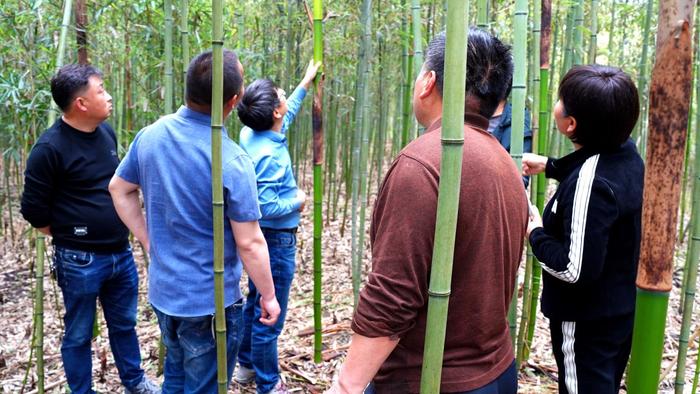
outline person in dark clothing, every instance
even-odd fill
[[[97,299],[101,302],[108,329],[110,343],[120,378],[126,393],[159,393],[157,386],[144,376],[138,342],[135,330],[138,293],[138,277],[128,238],[128,231],[117,216],[107,186],[119,162],[116,137],[113,129],[105,121],[112,111],[112,98],[105,90],[100,71],[91,66],[68,65],[61,68],[51,81],[52,97],[64,114],[37,141],[28,157],[25,175],[25,187],[21,203],[21,212],[24,218],[39,231],[52,237],[55,250],[53,263],[66,310],[64,318],[65,330],[61,350],[67,381],[73,393],[93,393],[91,343]]]
[[[441,378],[441,392],[516,394],[517,376],[507,317],[523,246],[527,221],[527,201],[519,171],[505,150],[485,129],[511,78],[512,65],[509,47],[485,31],[473,29],[469,33],[465,100],[463,156],[452,282],[447,319],[444,360]],[[433,39],[427,49],[426,61],[415,83],[413,104],[416,120],[427,128],[424,134],[406,146],[391,166],[381,186],[373,212],[370,236],[372,247],[372,270],[361,293],[352,324],[354,333],[345,363],[329,393],[419,393],[427,321],[428,285],[434,241],[440,168],[442,99],[444,70],[445,33]]]
[[[559,99],[554,109],[554,116],[558,130],[573,142],[575,152],[556,160],[530,154],[523,157],[523,174],[530,175],[545,172],[546,176],[560,181],[557,190],[545,208],[542,221],[535,209],[531,215],[528,231],[530,244],[543,269],[542,312],[549,318],[553,349],[559,372],[559,392],[564,393],[617,393],[630,352],[635,305],[637,267],[640,247],[644,165],[630,136],[639,115],[638,92],[630,77],[618,68],[595,65],[573,67],[563,78],[559,88]]]
[[[489,120],[488,130],[499,142],[510,154],[512,123],[512,104],[507,102],[512,86],[512,82],[499,104],[496,110]],[[531,115],[528,109],[525,107],[525,118],[523,134],[523,153],[532,153],[532,134],[530,120]],[[523,182],[526,189],[529,184],[529,176],[523,176]]]

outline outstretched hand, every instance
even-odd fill
[[[545,171],[548,158],[545,156],[538,155],[530,153],[524,153],[522,160],[522,174],[525,176],[533,175],[541,173]]]
[[[314,62],[314,60],[311,60],[308,65],[304,76],[300,84],[301,85],[308,89],[316,76],[317,73],[322,64],[321,62]]]

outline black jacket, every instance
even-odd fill
[[[644,173],[644,165],[632,141],[628,141],[614,151],[597,152],[584,147],[558,160],[548,160],[545,176],[560,181],[556,192],[545,208],[543,215],[543,227],[532,231],[529,238],[535,255],[541,263],[543,271],[542,311],[550,319],[570,321],[595,319],[625,314],[634,312],[636,289],[635,284],[639,254]]]
[[[25,186],[21,204],[21,214],[35,227],[44,227],[50,224],[54,245],[93,252],[119,252],[128,246],[128,230],[118,217],[108,190],[108,185],[119,163],[115,133],[107,123],[101,123],[93,133],[85,133],[75,129],[60,119],[38,139],[28,158],[25,174]]]

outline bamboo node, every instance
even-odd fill
[[[463,145],[464,141],[464,139],[462,138],[456,138],[443,137],[441,140],[442,144],[449,145]]]
[[[428,295],[430,296],[439,297],[449,297],[451,293],[451,291],[450,290],[446,291],[433,291],[429,289],[428,291]]]

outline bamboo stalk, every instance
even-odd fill
[[[364,218],[358,212],[359,205],[363,204],[361,200],[366,195],[366,168],[369,127],[369,67],[371,47],[371,0],[363,0],[360,23],[364,27],[359,49],[359,55],[357,85],[357,96],[355,116],[355,129],[352,159],[353,164],[352,203],[352,278],[354,302],[355,307],[359,299],[359,292],[361,281],[361,271],[363,259],[364,239]],[[363,190],[365,194],[361,196]]]
[[[467,51],[467,24],[468,0],[448,0],[449,11],[447,24],[445,58],[445,73],[442,127],[442,154],[438,192],[437,212],[434,244],[428,296],[427,323],[421,381],[421,394],[435,394],[440,392],[441,375],[453,260],[459,202],[464,134],[464,112]]]
[[[421,0],[412,0],[412,4],[411,8],[412,12],[412,21],[413,43],[413,77],[415,78],[418,74],[423,63],[423,47],[422,28],[421,5]]]
[[[539,100],[541,104],[539,112],[539,131],[536,137],[537,144],[533,144],[534,152],[540,154],[547,152],[547,144],[550,116],[551,96],[548,89],[549,81],[549,70],[550,66],[549,55],[551,24],[551,0],[542,0],[540,48],[540,79]],[[541,266],[537,263],[533,265],[532,284],[532,290],[530,308],[530,314],[531,318],[528,323],[527,347],[526,345],[523,360],[527,360],[530,347],[534,334],[539,296],[541,280]],[[543,173],[536,176],[536,205],[539,211],[543,211],[547,181]]]
[[[675,394],[683,394],[684,390],[688,344],[688,339],[692,322],[697,280],[698,261],[700,257],[700,160],[697,156],[700,151],[700,139],[697,134],[697,128],[700,117],[697,107],[700,96],[700,84],[697,83],[700,70],[700,61],[698,61],[698,49],[697,45],[700,41],[700,36],[696,30],[695,37],[696,46],[695,61],[695,100],[696,104],[695,117],[695,150],[696,154],[693,165],[694,180],[692,188],[692,197],[693,201],[691,215],[691,237],[689,241],[689,251],[686,257],[686,262],[684,272],[684,280],[682,290],[682,318],[678,349],[678,361],[675,382]],[[694,16],[699,16],[697,8]],[[690,121],[691,115],[688,122],[688,128],[690,128]],[[683,220],[683,214],[679,217]]]
[[[592,64],[596,63],[597,44],[598,22],[598,0],[592,0],[590,9],[591,23],[589,38],[588,63]]]
[[[72,10],[72,0],[64,0],[63,16],[58,47],[57,52],[55,70],[57,71],[63,66],[65,49],[68,30],[70,26],[70,22]],[[52,99],[48,116],[48,128],[55,122],[57,107]]]
[[[34,318],[35,322],[34,333],[35,339],[34,344],[35,348],[37,375],[37,392],[43,394],[45,381],[44,366],[43,340],[44,330],[44,309],[43,305],[44,291],[43,285],[44,283],[44,259],[45,237],[43,233],[37,232],[36,245],[36,262],[35,273],[36,283],[34,313]]]
[[[531,249],[528,244],[522,307],[522,313],[518,335],[516,354],[516,362],[518,366],[528,357],[530,344],[527,339],[528,328],[530,321],[536,320],[536,309],[533,311],[531,306],[536,296],[533,296],[534,285],[533,287],[534,268],[536,261]],[[538,4],[534,4],[534,9],[532,35],[532,58],[530,63],[532,66],[533,81],[532,128],[532,133],[534,139],[539,135],[539,114],[540,98],[539,94],[540,90],[540,72],[537,66],[540,62],[541,18],[541,8]],[[530,198],[533,204],[536,204],[537,195],[536,194],[538,177],[531,177],[530,188]]]
[[[489,0],[478,0],[477,5],[477,26],[479,29],[488,30],[490,21],[489,14]]]
[[[164,73],[164,110],[167,115],[173,112],[173,41],[173,25],[172,4],[172,0],[164,0],[164,19],[165,23],[164,40],[164,52],[165,56]]]
[[[660,2],[656,51],[657,55],[651,81],[649,117],[650,121],[647,159],[646,163],[639,270],[637,281],[637,303],[630,365],[628,375],[628,391],[636,394],[657,393],[658,387],[669,293],[672,287],[673,254],[676,238],[676,231],[680,186],[677,182],[667,186],[667,180],[679,178],[682,167],[683,152],[686,136],[691,75],[692,43],[691,31],[694,0],[670,0]]]
[[[188,0],[181,0],[180,17],[181,52],[182,62],[182,82],[183,102],[185,101],[186,93],[186,77],[188,66],[190,60],[189,41],[188,12],[189,7]]]
[[[214,243],[213,254],[214,260],[215,314],[215,329],[217,353],[217,372],[218,394],[225,394],[227,389],[227,367],[226,324],[224,300],[224,210],[222,176],[222,148],[223,114],[223,0],[212,0],[212,89],[211,112],[211,147],[213,227]]]
[[[323,116],[322,109],[323,87],[323,77],[316,76],[314,83],[313,118],[313,139],[314,217],[314,240],[313,244],[314,262],[314,360],[317,364],[322,362],[322,253],[322,236],[323,226],[322,215],[323,181],[322,167],[323,161]],[[313,0],[313,33],[314,62],[323,63],[323,17],[322,0]]]

